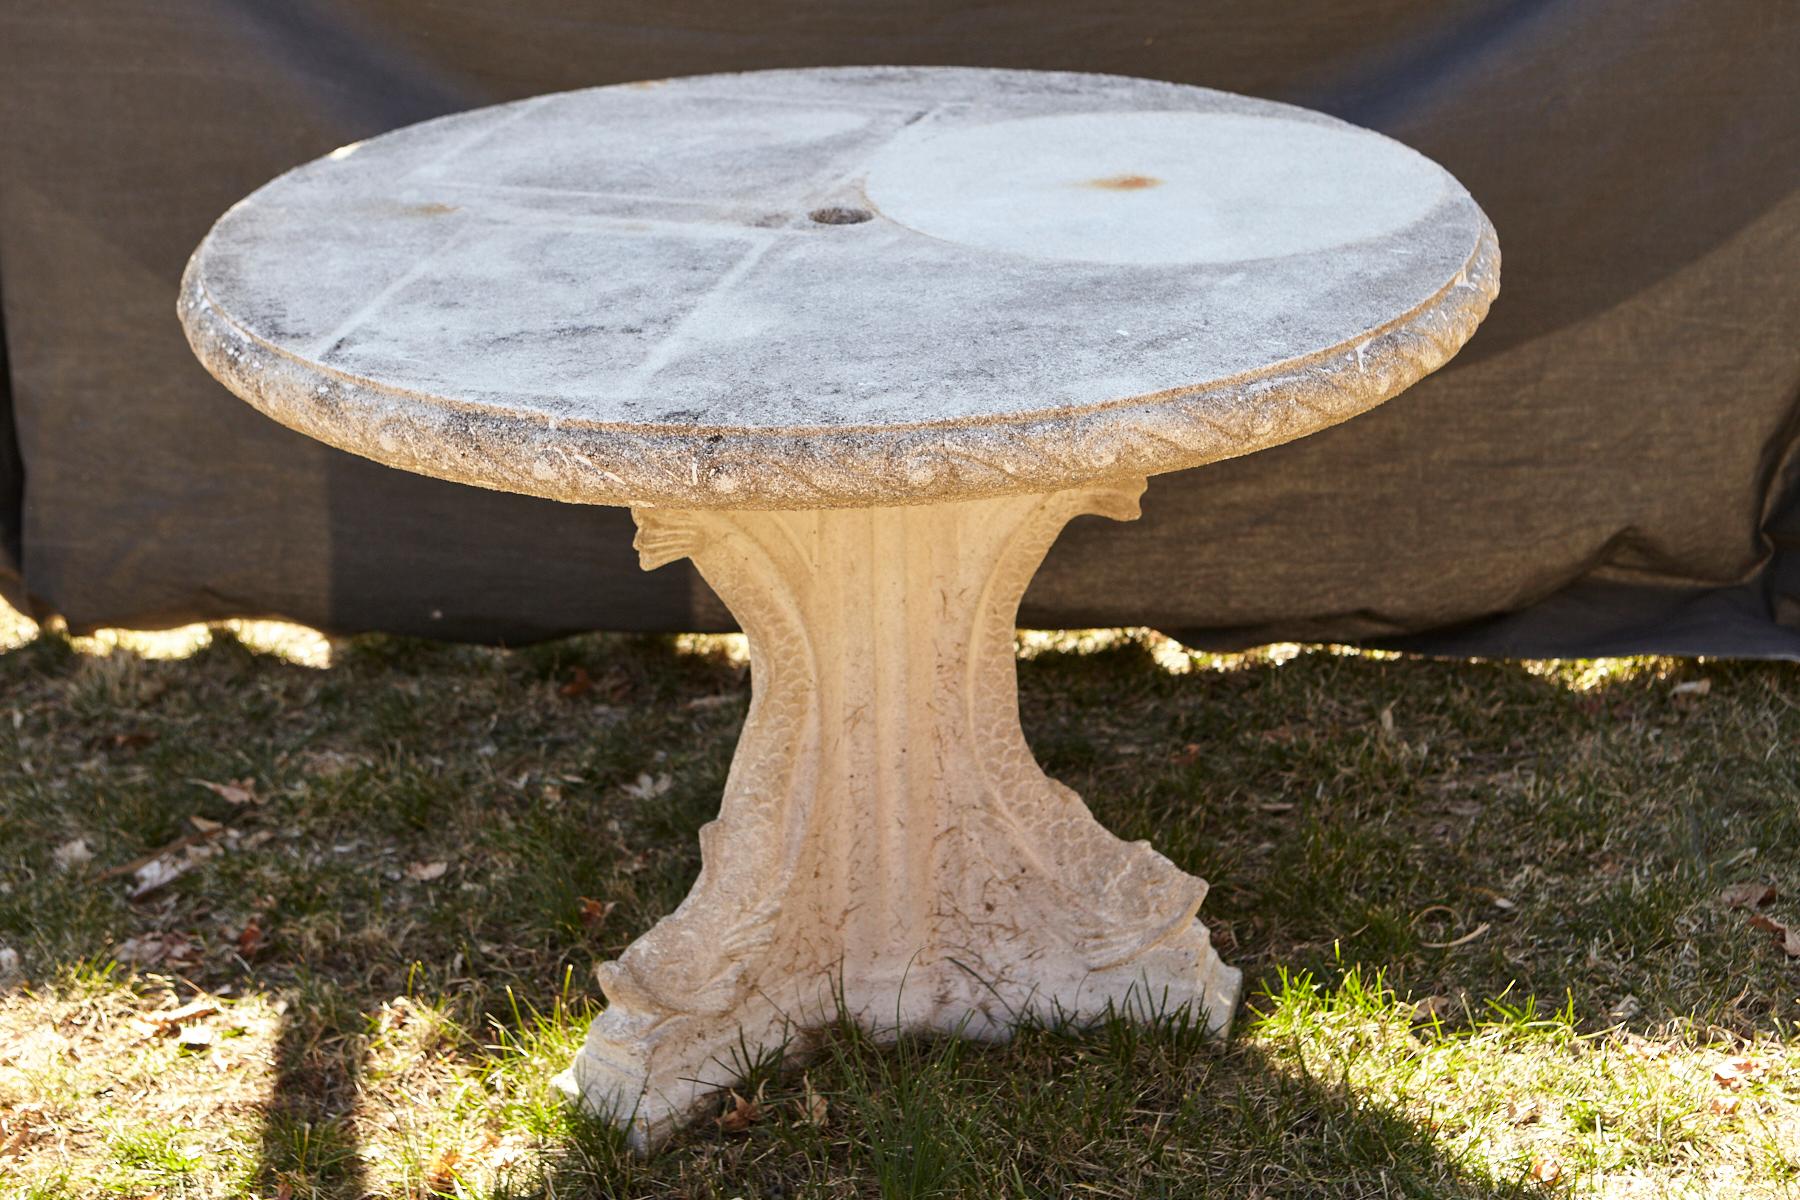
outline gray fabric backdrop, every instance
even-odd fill
[[[1305,104],[1397,136],[1451,168],[1487,209],[1502,237],[1504,291],[1485,329],[1449,368],[1374,413],[1287,448],[1153,481],[1141,523],[1076,522],[1029,593],[1023,619],[1041,625],[1151,624],[1203,645],[1323,638],[1487,654],[1657,652],[1800,656],[1800,110],[1794,98],[1800,11],[1790,0],[1325,0],[922,3],[494,0],[172,0],[0,5],[0,593],[40,614],[60,611],[76,629],[272,613],[341,631],[377,629],[510,642],[586,628],[722,628],[729,620],[684,565],[639,574],[624,511],[561,506],[412,478],[308,442],[239,404],[191,360],[172,311],[183,260],[222,209],[282,170],[350,141],[457,109],[553,90],[648,77],[773,66],[864,63],[972,64],[1117,72],[1202,84]]]

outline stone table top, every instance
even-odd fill
[[[392,466],[478,485],[576,502],[747,508],[812,508],[919,502],[1026,491],[1194,466],[1300,437],[1387,400],[1445,362],[1471,334],[1499,288],[1494,230],[1464,188],[1442,168],[1393,140],[1304,109],[1193,87],[1102,75],[937,68],[844,68],[704,76],[556,94],[433,120],[343,148],[276,179],[227,212],[195,252],[184,279],[180,315],[200,360],[235,392],[285,425]]]

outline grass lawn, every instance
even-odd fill
[[[371,637],[338,642],[268,623],[69,641],[0,613],[0,832],[0,1194],[7,1197],[426,1196],[961,1197],[1800,1196],[1800,965],[1778,933],[1800,923],[1800,667],[1655,660],[1555,663],[1448,662],[1311,649],[1203,657],[1147,633],[1022,636],[1020,674],[1026,730],[1040,758],[1124,838],[1145,838],[1214,886],[1202,913],[1227,959],[1245,968],[1247,1000],[1228,1043],[1207,1042],[1180,1021],[1075,1032],[1032,1027],[998,1048],[919,1038],[881,1047],[846,1029],[806,1067],[744,1080],[741,1097],[645,1162],[627,1156],[610,1130],[572,1116],[549,1089],[600,1001],[590,972],[679,901],[697,869],[696,829],[713,814],[749,689],[733,640],[591,636],[513,652]]]

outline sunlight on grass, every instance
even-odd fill
[[[1800,797],[1787,748],[1800,739],[1800,680],[1791,667],[1656,659],[1461,663],[1319,646],[1198,654],[1148,629],[1021,632],[1019,682],[1031,751],[1120,837],[1142,838],[1214,886],[1202,914],[1254,996],[1225,1045],[1172,1025],[1110,1021],[1082,1035],[1029,1027],[1004,1047],[829,1031],[808,1061],[740,1084],[754,1119],[722,1126],[723,1096],[656,1158],[632,1159],[615,1130],[571,1111],[552,1087],[602,1000],[590,974],[681,901],[699,868],[695,833],[714,813],[744,713],[743,637],[593,635],[507,651],[380,636],[340,641],[271,621],[67,639],[0,611],[0,756],[20,769],[0,772],[0,1196],[74,1197],[514,1198],[670,1195],[846,1199],[880,1195],[1430,1196],[1435,1200],[1800,1194],[1800,987],[1770,927],[1800,925]],[[135,864],[159,853],[185,873],[135,900]],[[1726,887],[1767,883],[1770,899],[1732,904]],[[195,1001],[217,1011],[174,1022]]]
[[[307,627],[282,621],[230,619],[210,624],[195,623],[166,630],[144,631],[101,629],[88,636],[72,637],[69,642],[78,653],[91,656],[107,656],[120,649],[150,660],[178,660],[188,658],[211,644],[214,628],[227,631],[254,652],[268,654],[294,664],[321,669],[331,666],[332,644],[326,635]]]
[[[1372,661],[1400,661],[1406,656],[1398,652],[1332,644],[1310,647],[1296,643],[1273,643],[1241,652],[1229,653],[1194,650],[1150,627],[1123,627],[1069,630],[1019,630],[1016,636],[1017,654],[1023,662],[1049,654],[1091,655],[1132,647],[1142,648],[1160,670],[1175,677],[1199,671],[1228,671],[1257,666],[1280,666],[1307,652]],[[1680,659],[1646,656],[1622,658],[1517,660],[1530,674],[1557,683],[1571,691],[1582,692],[1647,678],[1662,679],[1678,668]],[[1446,660],[1473,663],[1490,661],[1470,658]],[[1704,665],[1706,659],[1694,659],[1692,665]]]
[[[22,1187],[46,1196],[101,1194],[140,1196],[163,1190],[185,1195],[229,1195],[247,1187],[253,1175],[261,1116],[273,1078],[272,1053],[279,1025],[278,1004],[271,996],[211,997],[187,1011],[201,1014],[170,1022],[188,1001],[177,1002],[171,979],[146,977],[133,984],[124,972],[77,967],[45,987],[0,995],[0,1107],[16,1156],[0,1155],[0,1195]],[[59,1179],[84,1181],[64,1190]]]
[[[202,1165],[205,1156],[192,1147],[193,1135],[186,1131],[161,1125],[132,1124],[128,1119],[108,1122],[107,1136],[116,1174],[109,1182],[109,1189],[122,1194],[133,1194],[159,1186],[181,1187]]]
[[[363,1178],[378,1196],[493,1195],[540,1180],[546,1154],[570,1138],[574,1117],[549,1081],[572,1057],[594,1011],[558,1003],[546,1014],[516,1005],[512,1022],[471,1031],[445,1002],[398,995],[370,1014],[355,1051],[362,1061],[349,1141],[314,1122],[285,1120],[275,1112],[286,1002],[266,994],[175,999],[172,979],[77,970],[44,987],[0,996],[0,1145],[0,1195],[84,1196],[89,1194],[227,1196],[247,1194],[260,1172],[296,1196],[330,1195],[345,1178]],[[200,1013],[176,1024],[166,1017],[184,1010]]]
[[[309,627],[276,620],[231,619],[209,624],[195,623],[165,630],[141,631],[107,628],[69,640],[79,654],[104,657],[119,648],[151,660],[184,660],[210,644],[213,628],[225,629],[251,649],[297,664],[322,669],[332,665],[333,639]],[[1298,643],[1274,643],[1236,654],[1195,651],[1147,626],[1066,630],[1018,630],[1016,646],[1019,659],[1029,661],[1047,653],[1093,654],[1130,646],[1142,647],[1163,672],[1177,676],[1199,671],[1226,671],[1254,665],[1279,665],[1291,661],[1307,648]],[[1677,660],[1659,657],[1521,660],[1525,670],[1579,692],[1646,677],[1661,678],[1673,670]],[[715,657],[738,667],[749,665],[748,639],[741,633],[674,635],[676,652],[703,658]],[[24,644],[38,636],[38,625],[0,600],[0,653]],[[1318,648],[1325,653],[1380,661],[1402,657],[1396,652],[1330,645]]]
[[[37,623],[12,608],[4,599],[0,599],[0,654],[31,642],[38,636],[39,630]]]
[[[1030,661],[1046,654],[1092,655],[1130,647],[1142,648],[1160,670],[1172,676],[1186,675],[1198,671],[1227,671],[1254,664],[1279,665],[1295,658],[1304,648],[1294,643],[1276,643],[1239,653],[1220,653],[1192,650],[1176,640],[1147,627],[1123,627],[1068,630],[1018,630],[1015,639],[1016,653],[1021,660]]]
[[[120,649],[149,660],[179,660],[188,658],[213,642],[213,629],[223,629],[257,653],[266,653],[297,665],[323,669],[332,665],[332,639],[319,631],[294,623],[275,620],[230,619],[212,623],[193,623],[164,630],[147,631],[104,628],[84,636],[70,637],[70,645],[77,653],[92,657],[105,657]],[[41,632],[38,624],[0,600],[0,652],[16,648],[34,640]]]
[[[1747,1041],[1680,1020],[1644,1037],[1616,1025],[1584,1034],[1572,1002],[1557,1012],[1542,1012],[1533,1001],[1433,997],[1416,1004],[1397,997],[1380,978],[1352,966],[1333,987],[1282,970],[1273,986],[1251,1002],[1259,1011],[1244,1035],[1269,1047],[1272,1060],[1309,1077],[1327,1081],[1421,1121],[1452,1160],[1477,1163],[1490,1177],[1554,1183],[1582,1194],[1726,1196],[1794,1181],[1800,1169],[1800,1056],[1771,1035]]]
[[[568,981],[548,1011],[538,1011],[509,994],[508,1011],[474,1027],[452,1004],[415,995],[394,997],[370,1016],[355,1123],[362,1178],[377,1194],[486,1196],[541,1189],[546,1162],[581,1131],[582,1121],[550,1082],[572,1059],[597,1011],[585,1001],[569,1004]],[[313,1182],[292,1174],[290,1184]]]
[[[740,633],[724,634],[677,634],[673,640],[677,653],[703,658],[717,658],[736,667],[748,666],[750,659],[748,638]]]
[[[1682,660],[1665,657],[1643,656],[1632,658],[1565,659],[1524,660],[1522,664],[1529,673],[1557,682],[1572,691],[1583,692],[1643,679],[1663,679],[1680,667]],[[1695,669],[1703,667],[1708,660],[1698,657],[1687,662]]]
[[[594,1007],[558,999],[543,1013],[512,1000],[508,1012],[472,1028],[450,1002],[398,995],[371,1012],[357,1045],[363,1064],[352,1115],[354,1174],[338,1155],[306,1147],[316,1129],[291,1130],[280,1160],[261,1164],[282,1008],[269,995],[211,999],[216,1011],[196,1021],[215,1035],[198,1051],[157,1023],[173,1002],[165,983],[94,975],[0,1001],[0,1026],[14,1031],[0,1070],[0,1108],[12,1103],[33,1155],[0,1162],[0,1185],[45,1197],[84,1194],[58,1184],[71,1177],[104,1194],[239,1195],[259,1178],[296,1196],[333,1195],[346,1177],[377,1196],[617,1195],[656,1167],[631,1158],[611,1131],[571,1111],[548,1082],[576,1051]],[[1796,1181],[1800,1151],[1800,1063],[1778,1039],[1745,1042],[1702,1027],[1670,1027],[1649,1038],[1616,1027],[1585,1033],[1571,1006],[1551,1013],[1503,996],[1413,1003],[1353,965],[1332,984],[1284,971],[1250,1003],[1227,1061],[1238,1061],[1239,1103],[1283,1106],[1321,1088],[1342,1111],[1314,1108],[1303,1119],[1350,1122],[1365,1111],[1416,1124],[1441,1160],[1489,1188],[1553,1183],[1558,1194],[1592,1196],[1760,1194]],[[1087,1034],[1034,1027],[1003,1048],[938,1039],[877,1040],[844,1026],[807,1073],[745,1081],[744,1095],[759,1095],[758,1139],[827,1161],[845,1130],[882,1196],[960,1195],[986,1177],[1007,1115],[994,1079],[1040,1077],[1059,1092],[1014,1102],[1089,1112],[1098,1137],[1133,1139],[1125,1114],[1196,1067],[1217,1069],[1221,1047],[1167,1016],[1147,1027],[1112,1019]],[[1346,1125],[1341,1138],[1374,1136]]]
[[[374,1016],[364,1063],[356,1125],[366,1181],[401,1194],[487,1194],[498,1188],[522,1186],[541,1174],[541,1161],[550,1148],[568,1136],[570,1114],[548,1081],[567,1064],[591,1014],[584,1011],[567,1020],[560,1004],[550,1015],[520,1012],[518,1026],[468,1030],[448,1004],[401,996],[387,1002]]]
[[[1087,655],[1129,647],[1142,647],[1160,669],[1171,675],[1184,675],[1194,671],[1234,669],[1245,664],[1279,664],[1295,658],[1304,648],[1297,644],[1279,643],[1236,654],[1195,651],[1154,630],[1142,627],[1061,630],[1018,630],[1014,644],[1019,658],[1027,661],[1049,653]],[[718,656],[736,666],[749,664],[748,641],[742,634],[679,634],[674,639],[677,652],[702,657]],[[1348,651],[1379,656],[1381,652]]]

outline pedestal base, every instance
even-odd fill
[[[1024,1015],[1084,1023],[1116,1010],[1141,1016],[1188,1006],[1222,1032],[1236,1005],[1240,973],[1220,962],[1196,913],[1207,889],[1142,842],[1124,843],[1099,826],[1076,793],[1043,775],[1018,724],[1013,625],[1024,588],[1066,521],[1086,511],[1131,520],[1144,480],[1050,493],[901,508],[803,511],[634,510],[645,569],[689,556],[739,620],[749,638],[754,694],[717,819],[701,830],[703,870],[687,899],[598,974],[609,1002],[561,1085],[589,1108],[629,1127],[634,1145],[650,1146],[757,1059],[806,1051],[810,1034],[845,1014],[878,1034],[929,1029],[999,1039]]]

